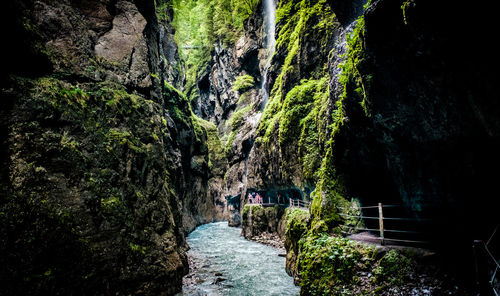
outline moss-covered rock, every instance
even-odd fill
[[[299,277],[297,266],[297,260],[300,253],[299,244],[302,239],[308,231],[309,217],[309,213],[301,209],[295,208],[297,209],[288,209],[286,210],[284,218],[286,222],[285,241],[285,247],[287,251],[286,264],[286,270],[289,275],[293,276],[296,284],[298,284]]]
[[[299,258],[297,262],[301,288],[301,295],[335,295],[342,294],[348,285],[352,285],[357,268],[362,264],[362,260],[366,260],[365,256],[369,255],[367,251],[361,246],[347,239],[330,236],[324,233],[318,236],[309,236],[301,242]]]
[[[242,212],[242,234],[246,237],[250,238],[258,235],[263,232],[267,231],[267,226],[268,220],[265,211],[263,207],[259,205],[245,205]]]
[[[36,79],[14,78],[11,82],[12,91],[7,96],[14,104],[4,128],[9,131],[7,140],[10,148],[8,192],[2,199],[3,241],[1,248],[3,253],[2,276],[11,280],[9,293],[22,292],[72,293],[85,290],[99,292],[108,288],[114,291],[133,291],[144,288],[145,281],[141,279],[154,272],[158,278],[176,282],[186,270],[183,236],[176,224],[181,221],[180,208],[174,203],[175,197],[168,172],[167,155],[164,147],[169,141],[167,128],[163,123],[161,106],[136,94],[130,94],[117,84],[107,83],[79,83],[47,77]],[[133,270],[126,268],[127,264],[150,261],[169,262],[171,267],[165,269],[156,263]],[[177,289],[150,283],[150,290]],[[69,271],[67,266],[79,266]],[[164,252],[167,247],[172,252]]]
[[[380,259],[377,266],[374,271],[375,278],[374,279],[377,283],[381,284],[392,285],[401,285],[408,281],[408,276],[411,269],[413,263],[411,258],[407,257],[404,253],[396,250],[390,250]]]
[[[255,141],[256,153],[249,161],[255,168],[255,180],[270,186],[293,186],[301,188],[313,185],[319,177],[318,173],[324,153],[324,147],[330,119],[325,114],[328,98],[330,77],[327,69],[328,57],[334,37],[341,29],[339,24],[327,1],[280,1],[277,11],[277,43],[270,74],[271,88],[269,100],[260,120]]]
[[[38,2],[23,0],[2,4],[1,15],[7,14],[15,33],[5,36],[15,49],[21,48],[18,69],[9,66],[1,69],[0,148],[0,237],[0,277],[10,284],[1,291],[8,295],[58,294],[174,294],[180,290],[182,277],[187,271],[186,246],[183,233],[199,224],[222,218],[223,208],[216,180],[226,163],[216,148],[223,149],[214,127],[195,118],[186,97],[167,81],[175,82],[174,74],[165,73],[166,50],[162,47],[171,41],[157,39],[168,24],[158,24],[153,2],[117,1],[106,4],[96,1],[71,2],[66,1]],[[120,29],[127,37],[121,44],[117,33]],[[18,36],[32,36],[23,42],[19,42]],[[23,63],[39,59],[36,63]]]

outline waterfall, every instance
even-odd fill
[[[273,57],[276,42],[275,35],[276,9],[275,5],[274,0],[264,0],[264,16],[266,39],[267,58],[266,62],[262,77],[261,92],[262,96],[261,111],[265,108],[269,98],[269,91],[267,87],[268,73],[271,63],[272,55]]]
[[[266,36],[266,47],[269,53],[267,62],[269,65],[273,52],[274,54],[274,47],[276,42],[275,35],[276,10],[274,0],[264,0],[264,16]]]

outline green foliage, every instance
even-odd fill
[[[155,0],[154,2],[155,6],[156,14],[159,21],[169,21],[168,10],[171,8],[172,4],[170,0]]]
[[[234,112],[226,123],[229,127],[230,127],[231,131],[226,141],[225,147],[225,151],[226,155],[229,155],[230,153],[233,142],[238,132],[239,127],[242,125],[243,119],[246,114],[252,109],[252,105],[250,105],[245,107]]]
[[[234,43],[243,34],[243,23],[255,10],[259,0],[173,0],[174,18],[172,24],[176,30],[175,39],[180,49],[180,55],[186,66],[186,83],[185,87],[187,96],[193,98],[197,96],[195,85],[202,71],[204,71],[209,60],[213,49],[214,43],[219,39],[226,46]]]
[[[130,249],[135,252],[137,252],[143,255],[145,255],[147,252],[148,248],[145,246],[141,246],[141,245],[130,242],[129,245]]]
[[[237,77],[233,85],[233,90],[237,91],[241,93],[245,92],[245,91],[254,86],[255,81],[253,77],[249,75],[242,75]]]
[[[247,106],[234,112],[233,113],[228,121],[227,120],[227,125],[231,127],[231,131],[235,131],[241,126],[243,119],[244,116],[252,109],[252,105],[248,105],[250,106]]]
[[[89,95],[76,86],[75,88],[65,89],[61,89],[59,92],[60,97],[66,100],[67,104],[71,104],[75,102],[78,103],[81,107],[85,107],[86,105],[86,101],[88,100],[89,96]]]
[[[408,9],[409,9],[416,6],[415,1],[416,0],[408,0],[402,3],[401,8],[403,16],[403,20],[406,26],[407,24],[408,26],[408,20],[407,13]]]
[[[289,240],[294,241],[299,241],[302,236],[307,232],[308,226],[309,217],[309,213],[301,209],[296,208],[291,210],[287,211],[287,218],[286,235]]]
[[[333,237],[324,233],[318,236],[310,236],[301,243],[300,253],[298,263],[298,268],[300,279],[300,285],[305,295],[338,295],[343,290],[344,286],[351,283],[358,264],[363,257],[360,247],[357,243],[345,238]]]
[[[210,58],[210,53],[212,49],[215,38],[213,34],[213,6],[212,1],[206,0],[197,1],[193,0],[174,0],[173,3],[174,16],[172,25],[175,29],[175,39],[179,49],[180,56],[185,64],[186,83],[185,88],[188,94],[195,85],[201,71],[204,69]]]
[[[294,161],[292,155],[298,155],[303,175],[307,182],[314,183],[319,179],[319,170],[324,152],[329,119],[325,116],[329,90],[328,86],[329,78],[327,67],[328,50],[326,45],[333,36],[335,29],[339,24],[334,14],[326,0],[311,1],[301,0],[287,0],[279,2],[277,13],[277,21],[280,25],[276,47],[277,52],[285,56],[281,69],[272,88],[271,94],[259,124],[257,131],[258,138],[255,140],[264,144],[265,149],[271,150],[270,144],[279,143],[282,162],[282,179],[296,172],[291,171],[296,165],[290,162]],[[323,57],[313,70],[306,73],[300,72],[299,65],[303,55],[310,54],[305,47],[306,42],[317,42],[320,47],[319,51],[313,54]]]
[[[405,281],[407,276],[411,269],[412,263],[412,259],[403,254],[399,251],[392,249],[379,260],[378,265],[374,270],[375,280],[378,284],[383,283],[391,285],[402,285]]]

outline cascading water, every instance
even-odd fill
[[[270,58],[274,52],[274,47],[276,42],[275,35],[276,10],[274,0],[265,0],[264,2],[264,6],[266,34],[266,42],[267,42],[266,46],[269,52],[269,56],[268,63],[270,60]]]
[[[274,0],[264,0],[264,16],[266,39],[267,59],[263,73],[262,77],[261,92],[262,97],[261,110],[265,108],[269,98],[269,89],[267,88],[268,72],[271,65],[271,60],[274,53],[275,46],[276,42],[275,35],[276,9],[275,5]]]
[[[274,53],[276,41],[275,37],[276,19],[276,6],[274,0],[264,0],[264,5],[263,18],[264,20],[266,37],[265,42],[267,53],[266,57],[266,61],[263,72],[262,76],[261,89],[260,87],[261,100],[260,111],[263,111],[268,101],[269,97],[269,90],[267,86],[268,82],[268,74],[271,64],[272,57]],[[244,183],[247,184],[248,174],[248,158],[250,153],[248,153],[245,162]],[[248,120],[253,121],[253,126],[257,127],[259,121],[261,117],[261,113],[258,113],[253,117]],[[245,199],[243,194],[243,200]]]

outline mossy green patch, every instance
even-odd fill
[[[240,126],[242,125],[245,114],[246,115],[249,113],[253,106],[252,105],[248,105],[248,106],[242,108],[235,111],[231,116],[226,123],[226,124],[230,129],[230,133],[226,140],[225,147],[225,151],[227,156],[228,155],[229,156],[232,146],[234,140],[238,132]]]
[[[235,80],[233,86],[233,90],[237,91],[241,93],[245,92],[245,91],[254,86],[255,80],[251,75],[239,75]]]
[[[204,132],[206,133],[206,143],[208,150],[209,158],[209,162],[208,164],[210,172],[214,175],[223,175],[227,162],[226,156],[225,152],[224,147],[218,133],[217,127],[212,123],[203,119],[193,115],[194,124],[196,133],[197,134]]]
[[[245,107],[235,111],[231,116],[227,122],[226,124],[230,126],[231,130],[231,131],[235,131],[240,127],[243,122],[243,119],[246,114],[252,109],[252,105],[249,105]]]
[[[300,292],[305,295],[337,295],[341,294],[345,286],[351,284],[358,265],[363,258],[363,253],[366,252],[361,246],[350,240],[342,238],[330,236],[324,233],[318,236],[310,236],[303,240],[300,246],[300,252],[298,260],[298,269],[300,280],[300,287],[305,291]]]
[[[300,238],[308,231],[309,213],[301,209],[296,208],[291,210],[287,210],[286,215],[286,224],[287,222],[286,231],[286,237],[291,241],[299,242]]]
[[[412,259],[400,251],[393,249],[386,253],[379,261],[377,266],[374,271],[375,281],[380,284],[397,285],[401,285],[407,281],[407,276],[411,269],[412,263]]]
[[[201,75],[205,71],[211,56],[211,52],[218,40],[226,47],[232,45],[243,33],[243,22],[255,11],[259,1],[255,0],[176,0],[172,2],[166,1],[165,3],[171,3],[174,11],[174,18],[172,24],[175,29],[175,39],[180,49],[180,57],[184,61],[185,65],[186,82],[185,87],[186,95],[191,99],[198,97],[196,83]],[[158,7],[162,7],[157,5],[157,14],[162,17],[163,9],[158,14]]]
[[[279,28],[276,50],[279,54],[285,57],[278,75],[273,85],[269,99],[257,129],[257,142],[264,144],[263,148],[270,151],[272,146],[279,142],[279,152],[283,161],[280,165],[283,179],[296,174],[295,167],[299,164],[306,183],[314,184],[319,178],[319,170],[323,156],[329,119],[324,116],[326,109],[329,91],[328,84],[330,80],[327,68],[328,49],[326,45],[333,36],[336,29],[340,26],[329,4],[325,0],[311,1],[288,0],[290,1],[280,1],[277,13],[277,21]],[[318,43],[319,51],[313,54],[320,58],[314,69],[308,69],[306,74],[301,68],[303,59],[308,55],[306,45],[312,42]],[[292,156],[299,155],[299,160]]]

